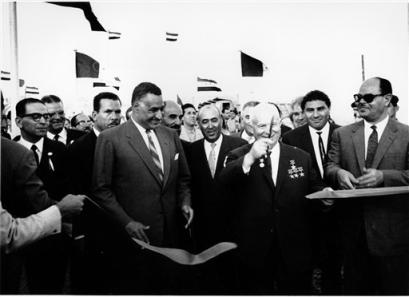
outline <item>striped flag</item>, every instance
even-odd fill
[[[174,33],[166,32],[166,41],[168,41],[172,42],[177,41],[179,35],[178,33]]]
[[[113,39],[119,39],[121,37],[121,33],[117,32],[114,32],[108,31],[109,38],[110,40]]]
[[[36,87],[26,86],[25,89],[25,93],[28,94],[39,94],[39,89]]]
[[[215,81],[216,80],[197,77],[198,86],[197,90],[198,92],[207,91],[215,91],[219,92],[222,90],[217,86],[217,82]]]
[[[102,82],[94,82],[93,85],[94,89],[96,87],[107,87],[106,83]]]
[[[5,71],[1,70],[1,80],[8,80],[12,79],[10,77],[10,72]]]

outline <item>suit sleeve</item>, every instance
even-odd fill
[[[173,135],[177,152],[179,153],[178,166],[179,167],[178,174],[178,184],[177,188],[178,202],[179,206],[187,205],[191,206],[191,176],[188,164],[184,150],[181,142],[176,132]]]
[[[94,200],[116,220],[123,226],[125,226],[133,220],[125,211],[118,201],[115,194],[112,189],[112,179],[114,171],[115,153],[113,142],[103,133],[98,136],[96,145],[94,159],[92,195]]]
[[[235,184],[239,183],[248,176],[244,173],[242,165],[243,165],[244,155],[237,154],[237,151],[232,151],[228,153],[226,158],[224,167],[220,173],[219,178],[220,182],[226,186],[231,186]]]
[[[57,206],[52,206],[36,214],[31,215],[25,218],[13,218],[2,206],[0,201],[0,236],[1,248],[7,252],[5,253],[11,252],[23,246],[50,235],[61,232],[61,215]]]
[[[338,187],[338,183],[337,174],[338,172],[341,168],[341,157],[340,152],[341,152],[339,131],[335,130],[333,133],[330,144],[328,152],[328,159],[325,165],[324,173],[325,179],[333,187]]]

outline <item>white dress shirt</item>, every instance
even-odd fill
[[[374,124],[368,123],[365,119],[364,121],[364,129],[365,149],[365,158],[366,160],[367,153],[367,149],[369,137],[373,131],[374,130],[370,127]],[[387,116],[387,117],[375,125],[378,137],[378,144],[384,131],[389,119],[389,116]]]
[[[324,148],[324,152],[327,153],[328,141],[330,126],[329,122],[327,122],[325,126],[320,130],[317,130],[309,126],[309,130],[314,149],[315,157],[317,161],[321,176],[322,178],[324,173],[323,166],[320,154],[319,143],[319,136],[316,132],[322,132],[321,137],[323,141]]]
[[[223,137],[222,134],[221,134],[219,138],[216,140],[215,144],[216,144],[214,148],[215,156],[215,164],[217,164],[219,152],[220,150]],[[209,164],[209,155],[211,151],[211,143],[206,140],[204,140],[204,146],[206,157]]]
[[[150,130],[152,131],[151,136],[160,160],[162,172],[164,171],[163,157],[160,144],[159,143],[158,139],[154,130]],[[149,146],[149,140],[146,131],[147,129],[144,128],[140,125],[131,117],[132,121],[135,125],[141,134],[144,141],[149,151],[150,144]]]
[[[276,143],[276,144],[272,149],[270,153],[271,169],[271,173],[272,179],[275,185],[276,185],[278,172],[280,155],[280,147],[279,143]],[[244,175],[249,173],[251,168],[244,165],[246,164],[243,163],[242,167]],[[259,160],[256,160],[253,166],[259,166]]]
[[[41,162],[42,155],[44,142],[44,138],[43,137],[38,141],[35,143],[28,142],[27,140],[26,140],[21,136],[18,142],[19,143],[28,149],[31,150],[32,145],[36,145],[37,149],[36,151],[38,158],[39,162]]]
[[[59,135],[58,141],[64,144],[65,146],[67,142],[67,132],[65,128],[63,128],[61,132],[57,134],[56,135]],[[55,135],[47,131],[47,137],[52,140],[54,140]]]

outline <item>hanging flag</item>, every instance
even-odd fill
[[[47,3],[68,7],[77,8],[82,10],[86,19],[87,19],[90,24],[91,30],[94,31],[106,31],[100,23],[95,15],[92,10],[90,2],[49,2]]]
[[[10,74],[10,72],[5,71],[1,70],[1,80],[9,80],[11,79]]]
[[[249,77],[247,76],[254,77],[259,77],[263,76],[263,63],[259,60],[248,55],[242,52],[241,53],[241,58],[242,76],[245,77]]]
[[[207,82],[216,84],[218,83],[214,80],[208,79],[197,77],[197,81],[200,82]]]
[[[183,103],[181,99],[177,93],[177,103],[181,106],[183,106]]]
[[[178,35],[179,35],[178,33],[174,33],[166,32],[166,41],[168,41],[172,42],[177,41]]]
[[[222,90],[217,86],[217,82],[215,81],[216,80],[197,77],[198,87],[197,89],[199,92],[204,91],[216,91],[220,92]]]
[[[25,83],[24,79],[19,79],[19,87],[23,87]]]
[[[119,77],[114,77],[115,81],[116,81],[120,82],[121,80],[120,81]]]
[[[93,85],[94,89],[96,87],[107,87],[106,83],[102,82],[94,82]]]
[[[96,60],[89,56],[85,54],[78,52],[76,52],[76,77],[78,78],[85,77],[98,78],[99,74],[99,64]]]
[[[117,32],[114,32],[108,31],[109,38],[110,40],[113,39],[119,39],[121,37],[121,33]]]
[[[36,87],[26,86],[25,89],[25,93],[28,94],[39,94],[39,89]]]

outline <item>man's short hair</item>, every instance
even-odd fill
[[[70,122],[71,127],[76,127],[78,124],[78,120],[77,120],[79,115],[84,114],[82,113],[78,113],[80,114],[75,114],[77,115],[73,116]],[[92,118],[87,115],[84,115],[88,117],[90,121],[93,121]]]
[[[100,107],[100,103],[102,99],[118,100],[121,104],[121,101],[119,97],[114,93],[110,92],[101,92],[94,97],[93,102],[93,110],[97,112],[99,112]]]
[[[45,103],[59,103],[63,101],[58,97],[58,96],[50,94],[50,95],[43,96],[41,99],[42,102]]]
[[[395,107],[396,107],[399,100],[399,99],[396,95],[392,95],[392,97],[390,103],[391,104]]]
[[[309,92],[304,96],[304,97],[301,103],[301,107],[303,111],[304,111],[306,103],[312,101],[321,100],[319,101],[324,101],[328,108],[332,107],[331,106],[331,102],[329,98],[324,92],[318,90],[314,90]]]
[[[294,111],[294,106],[296,105],[300,105],[300,107],[303,100],[303,98],[305,97],[301,96],[296,98],[291,102],[290,106],[292,111],[293,109]]]
[[[148,82],[142,82],[135,87],[132,94],[132,98],[131,102],[132,106],[133,106],[135,102],[140,100],[141,98],[150,93],[151,94],[158,96],[162,95],[161,90],[159,87],[152,83]]]
[[[24,99],[23,99],[16,104],[16,116],[21,117],[22,117],[25,115],[26,111],[26,105],[36,103],[44,104],[41,100],[34,98],[26,98]]]
[[[383,94],[392,94],[392,87],[390,81],[386,79],[380,77],[376,77],[374,78],[379,80],[379,85],[380,93]]]
[[[182,112],[183,116],[185,114],[185,110],[189,108],[193,108],[196,112],[197,111],[193,104],[187,103],[185,104],[182,105],[182,110],[183,114]]]
[[[217,111],[218,116],[221,120],[222,116],[220,109],[214,104],[210,104],[203,106],[198,112],[197,118],[199,119],[197,120],[200,120],[201,114],[202,114],[204,110],[212,109]]]

